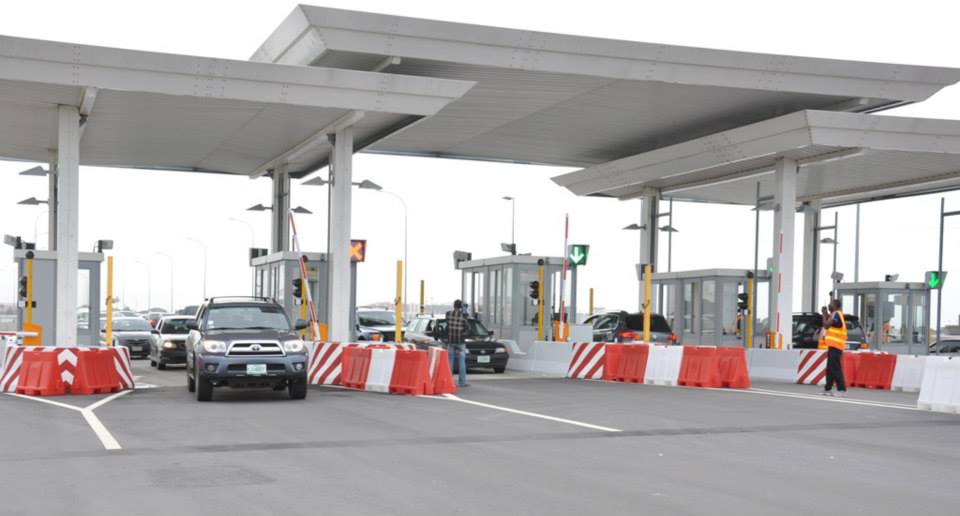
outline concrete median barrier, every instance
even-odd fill
[[[644,383],[651,385],[663,385],[674,386],[678,385],[678,381],[683,354],[684,346],[680,346],[652,345],[649,350],[648,359],[648,363],[645,372]]]
[[[926,358],[922,383],[918,400],[917,407],[921,409],[940,412],[957,413],[960,409],[960,358],[930,356]]]
[[[752,381],[764,381],[794,383],[797,379],[797,373],[801,356],[799,351],[751,348],[746,351],[749,375]]]
[[[922,385],[927,357],[915,355],[898,355],[895,369],[891,385],[891,389],[906,392],[919,392]]]

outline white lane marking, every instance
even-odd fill
[[[876,402],[865,400],[832,397],[820,395],[810,395],[785,391],[778,391],[752,388],[745,389],[709,388],[706,390],[711,390],[721,392],[737,392],[788,398],[849,404],[881,408],[885,408],[914,411],[919,411],[917,407],[904,404],[897,404],[885,402]]]
[[[123,390],[104,398],[83,408],[39,397],[28,396],[14,393],[5,393],[11,396],[43,403],[80,412],[97,437],[106,450],[119,450],[123,448],[95,414],[94,410],[132,391],[130,390]]]
[[[59,407],[77,411],[81,411],[84,410],[80,407],[75,406],[59,402],[38,397],[29,396],[15,393],[5,393],[9,396],[35,401]]]
[[[84,410],[88,410],[92,411],[108,403],[113,400],[132,391],[129,390],[122,390],[85,407],[84,406]]]
[[[588,423],[531,412],[519,410],[501,406],[478,402],[464,399],[452,394],[445,394],[441,397],[433,396],[423,396],[432,398],[449,400],[505,412],[567,424],[607,432],[622,432],[622,430]]]
[[[80,411],[84,418],[99,439],[106,450],[120,450],[122,448],[118,442],[89,407]]]

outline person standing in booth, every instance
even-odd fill
[[[454,303],[453,310],[446,313],[448,343],[447,347],[450,362],[451,372],[453,370],[455,354],[457,359],[459,387],[467,387],[466,378],[466,355],[467,351],[465,341],[465,337],[469,322],[464,312],[461,300],[457,299]]]
[[[825,342],[827,347],[827,354],[826,381],[824,395],[833,396],[832,390],[835,383],[837,388],[837,396],[846,397],[846,385],[842,365],[843,353],[846,346],[847,336],[847,329],[840,299],[832,299],[829,308],[822,307],[823,326],[826,330]]]

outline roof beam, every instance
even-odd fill
[[[255,171],[250,174],[250,179],[255,179],[263,176],[276,167],[294,160],[305,152],[320,145],[327,145],[327,136],[335,133],[339,130],[353,125],[360,121],[364,116],[364,111],[351,111],[316,132],[287,151],[259,166]]]
[[[99,89],[95,87],[88,87],[83,89],[81,101],[79,108],[80,118],[80,131],[79,136],[82,142],[83,135],[87,124],[89,115],[92,113]]]

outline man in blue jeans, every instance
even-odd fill
[[[447,347],[451,370],[453,370],[454,364],[454,356],[456,355],[458,359],[458,364],[459,387],[467,387],[466,378],[466,355],[467,351],[465,341],[465,337],[469,322],[463,311],[462,300],[455,300],[453,310],[446,313],[446,319],[448,332]]]

